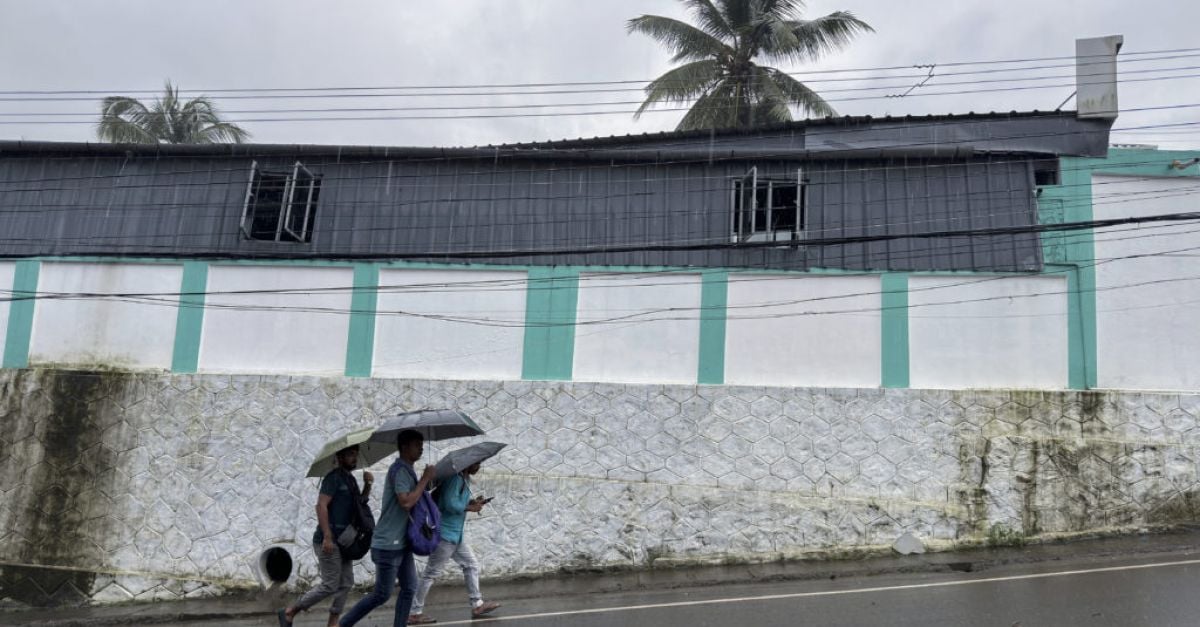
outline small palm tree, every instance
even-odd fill
[[[137,99],[121,96],[110,96],[103,100],[97,134],[102,141],[118,143],[160,143],[183,144],[242,143],[250,137],[250,133],[233,123],[222,121],[213,102],[203,96],[184,101],[179,98],[178,90],[167,80],[164,95],[148,106]]]
[[[680,0],[692,11],[697,25],[662,16],[644,15],[628,21],[628,31],[649,35],[675,53],[672,62],[683,63],[647,84],[645,102],[638,108],[635,118],[656,103],[685,103],[695,101],[677,129],[736,128],[791,121],[793,106],[810,115],[829,116],[837,113],[820,95],[785,72],[756,63],[758,59],[774,62],[802,62],[815,60],[846,45],[860,32],[873,32],[873,28],[849,12],[839,11],[811,20],[798,19],[804,7],[804,0]]]

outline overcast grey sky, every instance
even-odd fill
[[[112,91],[159,88],[167,77],[185,89],[342,86],[449,85],[650,79],[669,67],[668,55],[646,37],[625,34],[625,21],[643,13],[685,17],[677,0],[377,0],[336,3],[307,0],[112,0],[100,1],[0,0],[0,90],[67,89]],[[1149,7],[1127,0],[811,0],[806,15],[812,17],[840,9],[853,11],[877,29],[819,64],[781,69],[803,71],[1073,55],[1075,38],[1123,33],[1127,52],[1200,47],[1200,1],[1164,0]],[[406,145],[467,145],[667,130],[678,121],[679,113],[653,113],[636,121],[628,114],[544,118],[362,121],[246,122],[256,142]],[[957,113],[966,111],[1053,109],[1073,91],[1070,86],[1047,89],[835,102],[841,114]],[[563,95],[413,98],[217,100],[224,110],[345,107],[448,106],[638,100],[638,92]],[[1122,84],[1122,109],[1200,103],[1200,78]],[[93,140],[92,125],[2,124],[0,139]],[[1199,127],[1118,134],[1117,139],[1177,148],[1200,147]],[[1200,108],[1122,113],[1118,128],[1200,120]],[[0,102],[0,112],[96,112],[98,99],[72,102]],[[1179,75],[1200,75],[1200,57],[1123,65],[1123,70],[1180,67]],[[914,82],[894,79],[812,84],[818,91]],[[937,78],[923,91],[978,90],[990,85],[938,86],[939,82],[988,79],[991,75]],[[1070,77],[1072,68],[1033,69],[1023,75]],[[864,94],[825,93],[831,100]],[[877,78],[883,72],[836,75]],[[602,110],[631,110],[631,105],[611,105]],[[1040,84],[1073,84],[1073,77]],[[228,113],[229,118],[264,116]]]

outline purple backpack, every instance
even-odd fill
[[[433,553],[440,541],[441,514],[429,491],[425,490],[409,513],[409,518],[406,533],[409,548],[416,556],[427,556]],[[405,464],[398,464],[404,467],[417,484],[417,478],[411,468]]]

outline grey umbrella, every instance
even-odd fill
[[[396,443],[399,433],[406,430],[413,430],[422,434],[427,441],[482,435],[484,431],[463,412],[449,409],[423,410],[403,413],[387,419],[371,436],[371,441]]]
[[[492,442],[483,442],[449,452],[438,461],[435,467],[437,480],[443,480],[461,472],[472,465],[486,460],[494,456],[507,445],[506,443]]]

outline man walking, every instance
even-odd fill
[[[324,476],[321,482],[316,510],[318,525],[313,536],[313,546],[317,559],[321,582],[291,606],[277,611],[281,627],[290,626],[298,613],[307,610],[327,597],[333,596],[328,622],[329,627],[336,626],[349,592],[353,585],[353,560],[344,558],[335,541],[353,520],[356,497],[365,503],[369,496],[373,480],[371,473],[364,471],[363,476],[364,482],[361,495],[356,481],[351,473],[357,466],[359,447],[355,445],[342,449],[335,454],[336,467]]]
[[[480,618],[500,607],[499,603],[484,601],[479,587],[479,564],[463,537],[467,512],[479,512],[491,499],[473,498],[469,479],[479,471],[481,463],[476,463],[461,472],[447,479],[437,488],[437,504],[441,514],[441,541],[429,558],[412,605],[412,613],[409,617],[408,625],[434,624],[437,620],[424,615],[423,610],[427,595],[436,578],[442,573],[448,561],[452,559],[461,567],[467,589],[472,618]]]
[[[423,454],[424,437],[418,431],[404,430],[398,436],[399,457],[390,467],[385,481],[383,501],[380,519],[376,525],[371,546],[371,556],[375,566],[375,582],[373,591],[353,606],[340,622],[341,627],[351,627],[373,610],[387,601],[399,577],[400,585],[393,625],[399,627],[406,625],[417,583],[413,554],[405,539],[409,514],[436,473],[433,466],[426,466],[422,475],[418,481],[413,465]]]

